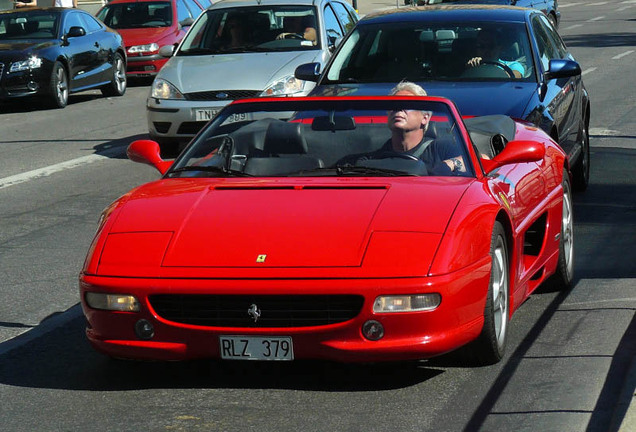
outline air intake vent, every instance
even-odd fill
[[[253,328],[322,326],[347,321],[358,315],[364,302],[364,297],[355,295],[194,295],[181,295],[163,294],[150,296],[149,300],[154,310],[164,319],[178,323],[209,327]],[[247,312],[254,304],[261,315],[256,319]]]

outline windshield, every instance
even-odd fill
[[[437,23],[404,22],[397,24],[379,24],[359,25],[346,40],[330,65],[322,84],[339,83],[364,83],[397,82],[404,79],[417,82],[437,80],[464,81],[492,80],[501,81],[532,81],[536,79],[527,31],[524,23]]]
[[[108,26],[114,29],[128,29],[139,28],[162,27],[168,27],[172,25],[173,15],[172,10],[172,6],[170,2],[137,2],[133,3],[126,3],[108,4],[96,16]]]
[[[213,119],[177,160],[166,176],[172,177],[241,176],[269,177],[328,176],[375,177],[412,176],[474,176],[466,151],[466,147],[447,103],[419,97],[383,98],[356,100],[333,98],[326,100],[312,98],[230,104]]]
[[[10,13],[0,15],[0,40],[37,39],[50,39],[56,37],[58,30],[58,19],[59,15],[57,13],[34,11]]]
[[[176,55],[190,55],[249,52],[288,51],[319,49],[321,45],[316,18],[315,8],[300,6],[260,6],[225,9],[208,10],[198,19],[186,36],[182,45]]]

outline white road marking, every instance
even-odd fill
[[[601,20],[605,18],[605,16],[600,16],[593,18],[586,21],[587,22],[593,22]]]
[[[581,3],[570,3],[566,4],[559,4],[559,9],[567,8],[569,7],[576,6],[577,6]]]
[[[589,68],[584,71],[583,71],[581,75],[583,76],[596,70],[598,68],[594,67],[590,67],[592,68]]]
[[[617,60],[621,58],[631,54],[634,53],[634,50],[631,50],[624,52],[613,57],[612,58],[613,60]]]
[[[592,3],[587,4],[587,6],[597,6],[604,5],[608,3],[608,1],[604,1],[600,2]]]
[[[98,154],[91,154],[56,164],[11,176],[0,178],[0,189],[2,189],[39,178],[46,177],[58,172],[74,168],[99,161],[122,153],[122,147],[117,148],[117,147]]]
[[[582,24],[575,24],[570,26],[569,26],[563,29],[564,30],[570,30],[576,28],[581,27],[584,25]]]

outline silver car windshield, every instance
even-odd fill
[[[437,23],[405,22],[397,24],[379,24],[359,25],[344,42],[327,71],[323,84],[344,83],[366,83],[397,82],[404,80],[419,82],[436,80],[465,81],[493,80],[502,81],[536,81],[536,72],[525,23],[483,22],[458,23],[444,22]]]
[[[261,6],[212,10],[206,11],[195,23],[188,33],[176,55],[178,56],[251,52],[291,51],[321,49],[320,33],[317,26],[315,7],[293,6],[280,6]]]
[[[308,100],[292,98],[288,101],[231,104],[222,110],[193,141],[171,168],[168,177],[234,177],[239,176],[268,177],[338,177],[453,176],[472,177],[474,172],[467,153],[467,145],[458,129],[455,118],[446,103],[427,101],[412,97],[406,100],[371,99],[363,100]]]

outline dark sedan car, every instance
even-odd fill
[[[68,8],[30,8],[0,13],[0,101],[25,97],[42,96],[54,107],[62,108],[67,105],[69,94],[99,87],[105,96],[122,96],[126,89],[126,56],[121,36],[85,11]]]
[[[581,76],[581,69],[546,16],[538,10],[516,7],[434,5],[417,9],[400,9],[368,15],[358,23],[321,74],[316,64],[305,64],[296,69],[296,78],[319,81],[313,95],[386,95],[395,84],[402,80],[414,81],[423,86],[430,95],[446,97],[454,101],[464,116],[503,114],[526,121],[543,129],[565,150],[572,165],[573,183],[578,190],[584,190],[588,185],[590,164],[589,141],[590,101]]]

